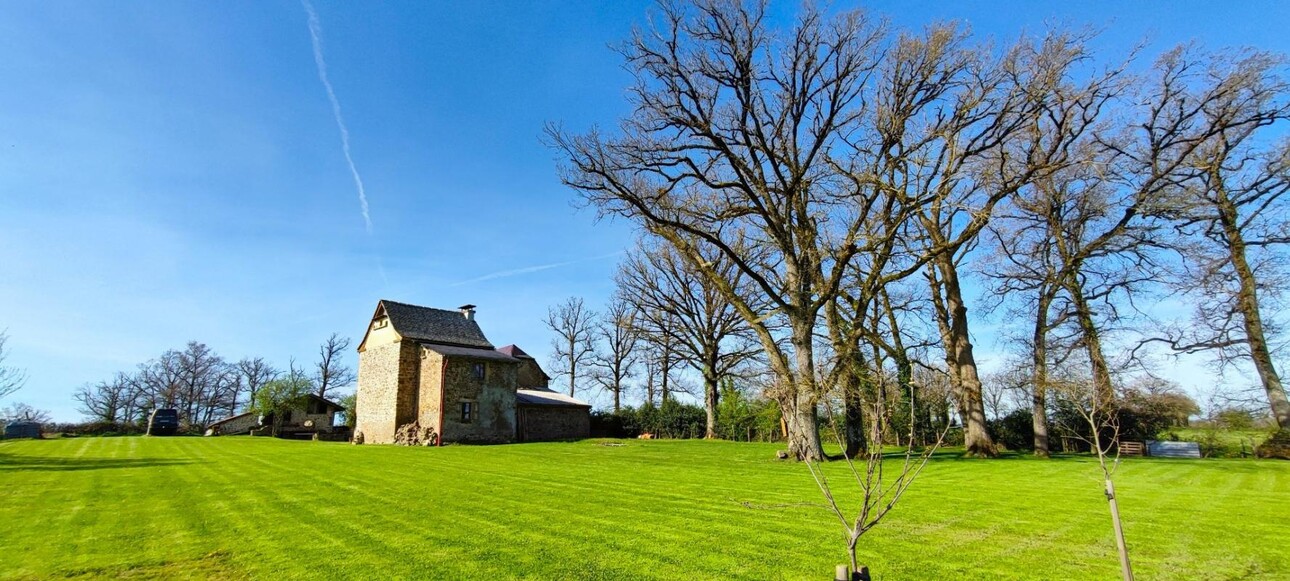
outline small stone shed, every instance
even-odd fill
[[[502,443],[507,442],[583,438],[589,436],[589,404],[547,390],[549,379],[534,359],[515,345],[495,349],[475,320],[475,305],[465,305],[456,310],[438,309],[382,300],[377,306],[360,346],[355,437],[361,433],[366,443],[393,443],[398,429],[408,426],[433,431],[439,444],[453,442]]]
[[[328,433],[336,430],[335,415],[345,410],[344,406],[313,394],[308,394],[300,406],[285,413],[280,432],[288,435],[312,433]],[[247,434],[261,426],[261,419],[256,413],[247,412],[217,421],[208,426],[208,435],[236,435]],[[266,418],[265,424],[271,424],[271,418]]]

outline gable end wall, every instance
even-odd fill
[[[398,426],[412,421],[415,413],[414,407],[419,379],[419,351],[414,343],[405,341],[369,346],[360,354],[358,381],[356,431],[363,433],[366,443],[392,443],[394,434]]]

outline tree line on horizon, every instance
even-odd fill
[[[343,363],[343,354],[351,343],[350,339],[333,332],[320,346],[315,363],[301,366],[293,358],[285,369],[280,369],[261,357],[248,357],[235,361],[226,359],[201,342],[191,341],[182,349],[172,349],[149,361],[139,364],[134,371],[117,373],[109,379],[83,385],[73,395],[78,409],[92,424],[128,428],[143,425],[152,410],[162,408],[177,409],[183,429],[201,432],[213,422],[244,412],[255,412],[266,415],[286,409],[308,394],[334,398],[355,382],[356,377],[352,369]],[[348,414],[352,415],[352,394],[342,398]]]

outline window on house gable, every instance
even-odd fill
[[[474,410],[473,402],[461,402],[461,423],[469,423],[473,422]]]
[[[486,376],[486,363],[474,363],[472,366],[472,376],[477,380],[484,380]]]

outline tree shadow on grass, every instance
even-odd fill
[[[151,458],[70,458],[25,456],[0,453],[0,472],[53,471],[75,471],[130,468],[139,468],[183,465],[195,463],[190,460]]]

